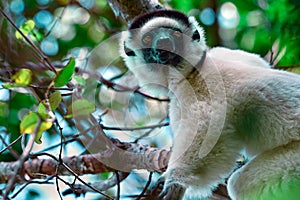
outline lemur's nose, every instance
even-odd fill
[[[170,51],[174,51],[173,46],[173,45],[172,41],[168,38],[162,38],[164,39],[159,39],[156,44],[156,47],[154,47],[158,50]]]

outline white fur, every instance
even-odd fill
[[[141,86],[146,86],[156,95],[168,95],[171,99],[169,112],[171,125],[174,135],[174,141],[173,150],[167,170],[164,175],[166,179],[165,188],[171,183],[179,183],[187,188],[184,198],[197,198],[210,196],[212,190],[233,172],[236,160],[243,150],[252,158],[248,164],[233,174],[229,181],[229,193],[232,199],[254,199],[271,192],[275,188],[280,189],[288,186],[289,179],[300,181],[300,76],[292,73],[271,69],[269,64],[257,55],[238,50],[231,50],[224,48],[214,48],[209,50],[206,46],[202,28],[197,23],[194,18],[189,18],[193,29],[198,29],[201,35],[201,42],[191,42],[186,44],[188,48],[184,55],[194,66],[203,57],[203,52],[208,51],[205,60],[197,73],[190,75],[191,66],[186,66],[185,70],[178,70],[171,66],[164,66],[146,63],[137,50],[135,58],[127,57],[121,47],[121,53],[128,67],[137,77]],[[149,20],[141,30],[145,31],[149,26],[160,26],[166,23],[179,27],[190,37],[192,31],[175,20],[160,17],[159,20]],[[125,42],[132,49],[138,49],[140,39],[132,39],[129,32],[124,32],[121,44]]]

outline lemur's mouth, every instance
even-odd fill
[[[174,52],[167,50],[151,48],[143,48],[142,50],[144,57],[145,61],[148,63],[153,63],[169,65],[176,66],[182,59],[181,55],[180,57],[176,52]]]

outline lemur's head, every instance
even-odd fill
[[[131,24],[128,31],[123,32],[121,42],[121,55],[124,59],[128,68],[136,75],[141,86],[147,86],[151,85],[150,89],[158,89],[154,85],[165,88],[169,87],[170,82],[174,82],[179,81],[184,78],[194,70],[201,61],[207,47],[206,47],[203,29],[201,28],[193,17],[188,17],[184,14],[180,12],[172,10],[161,10],[159,11],[151,12],[137,17]]]

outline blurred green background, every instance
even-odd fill
[[[277,41],[278,46],[277,52],[285,48],[285,53],[279,64],[281,66],[299,65],[300,24],[299,20],[300,6],[300,2],[296,0],[245,0],[241,1],[237,0],[233,1],[217,0],[169,0],[165,1],[161,1],[164,5],[168,5],[189,15],[193,15],[206,30],[208,45],[212,47],[221,45],[233,48],[237,48],[261,54],[263,57]],[[80,0],[76,1],[58,0],[13,0],[8,2],[5,8],[10,10],[15,23],[20,27],[29,19],[33,19],[35,23],[35,37],[39,42],[42,50],[48,55],[54,59],[60,59],[71,51],[78,51],[78,48],[92,48],[102,41],[116,32],[127,28],[120,19],[115,17],[105,0]]]

